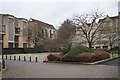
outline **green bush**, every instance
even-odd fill
[[[77,62],[78,60],[77,56],[81,53],[88,52],[90,52],[92,50],[90,49],[89,48],[85,46],[80,45],[78,46],[73,47],[69,50],[71,51],[69,51],[63,56],[61,60],[63,61],[67,61],[68,63],[68,61],[73,62]]]
[[[68,56],[72,57],[77,56],[81,53],[86,52],[90,52],[91,51],[88,47],[80,45],[78,46],[74,46],[76,47],[71,48],[71,50],[62,57],[64,57]]]

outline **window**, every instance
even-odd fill
[[[4,35],[0,34],[0,40],[3,40],[3,36]]]
[[[18,41],[19,39],[19,37],[17,36],[15,36],[15,41]]]
[[[96,49],[100,49],[100,46],[96,46]]]
[[[52,30],[50,30],[50,38],[52,38]]]
[[[9,48],[13,48],[13,43],[9,43]]]
[[[20,34],[20,28],[15,28],[15,32],[16,34]]]
[[[4,25],[0,25],[0,32],[5,32],[5,26]]]
[[[108,49],[108,46],[103,46],[103,49]]]
[[[23,48],[27,48],[27,43],[23,43]]]
[[[23,21],[23,27],[25,28],[27,26],[27,22]]]
[[[15,43],[15,48],[18,48],[18,43]]]

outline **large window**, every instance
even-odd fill
[[[15,48],[18,48],[18,43],[15,43]]]
[[[13,43],[9,43],[9,48],[13,48]]]
[[[3,40],[3,36],[4,35],[0,34],[0,40]]]
[[[15,34],[20,34],[20,28],[15,28]]]
[[[52,30],[50,30],[50,38],[52,38]]]
[[[19,38],[19,36],[15,36],[15,42],[18,42]]]
[[[0,32],[5,32],[5,26],[4,25],[0,25]]]
[[[23,43],[23,48],[27,48],[27,43]]]

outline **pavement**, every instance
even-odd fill
[[[68,64],[62,63],[46,63],[40,62],[34,63],[36,62],[31,62],[25,61],[27,62],[22,61],[6,60],[7,68],[7,70],[3,72],[2,77],[5,78],[118,78],[118,66],[110,65],[112,62],[106,64],[105,63],[101,65],[86,65],[76,64],[72,64],[66,63]],[[114,64],[118,64],[114,62],[113,62]]]

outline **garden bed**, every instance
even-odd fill
[[[101,64],[115,59],[120,58],[118,57],[113,57],[115,58],[110,58],[98,61],[94,62],[70,62],[58,61],[49,61],[44,63],[64,63],[73,64],[77,64],[88,65],[92,65]]]

